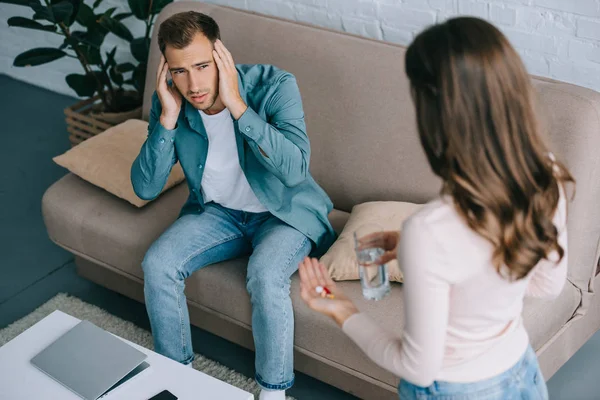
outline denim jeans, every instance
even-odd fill
[[[252,307],[252,327],[256,352],[256,381],[263,389],[282,390],[291,387],[294,381],[293,358],[294,319],[290,293],[290,278],[303,258],[309,254],[312,248],[312,242],[300,232],[268,213],[251,213],[228,209],[214,203],[208,203],[204,213],[183,215],[152,244],[143,261],[145,299],[152,330],[155,348],[158,353],[184,364],[194,361],[188,310],[184,293],[185,279],[200,268],[226,260],[250,254],[247,272],[246,287],[250,295]]]
[[[548,400],[548,394],[546,384],[538,363],[534,350],[529,346],[525,353],[517,363],[508,370],[494,377],[482,381],[469,383],[458,383],[438,381],[427,387],[421,387],[402,380],[399,387],[399,395],[401,400],[498,400]]]

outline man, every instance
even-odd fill
[[[268,65],[235,65],[231,55],[220,40],[219,27],[211,17],[195,12],[184,12],[170,17],[159,27],[158,42],[162,53],[149,122],[149,135],[132,167],[131,178],[135,192],[140,198],[151,200],[159,195],[174,164],[179,161],[185,173],[190,190],[190,195],[177,220],[149,249],[143,261],[145,297],[156,349],[160,353],[184,364],[190,364],[193,359],[188,311],[184,291],[184,280],[195,271],[205,266],[248,254],[247,287],[252,302],[252,323],[256,352],[256,380],[262,389],[260,399],[284,399],[285,390],[293,385],[293,311],[290,296],[290,277],[308,254],[321,255],[336,237],[327,218],[332,206],[331,201],[309,174],[310,149],[299,90],[294,75]],[[172,74],[172,85],[167,82],[167,71]]]

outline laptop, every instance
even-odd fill
[[[89,400],[95,400],[127,381],[150,366],[144,360],[148,357],[143,353],[118,338],[96,326],[89,321],[83,320],[30,360],[32,364],[46,374],[84,399]]]

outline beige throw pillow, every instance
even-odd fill
[[[131,167],[147,137],[148,122],[142,120],[130,119],[101,133],[81,143],[59,156],[52,158],[57,164],[67,169],[81,178],[138,207],[142,207],[150,202],[139,198],[134,192],[130,177]],[[178,162],[173,168],[166,184],[161,193],[178,184],[184,180],[184,174]]]
[[[341,234],[321,260],[328,269],[332,279],[338,281],[359,279],[358,266],[354,249],[354,242],[353,233],[361,226],[365,224],[374,223],[380,226],[385,230],[400,230],[405,219],[419,210],[424,205],[402,202],[367,202],[353,207],[350,217]],[[403,275],[396,259],[387,264],[390,281],[403,282]]]

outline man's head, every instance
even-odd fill
[[[213,58],[214,42],[220,38],[220,30],[215,20],[204,14],[191,11],[176,14],[170,17],[160,25],[158,36],[159,47],[166,59],[175,85],[184,97],[197,109],[205,111],[220,111],[223,107],[219,97],[219,70]]]

